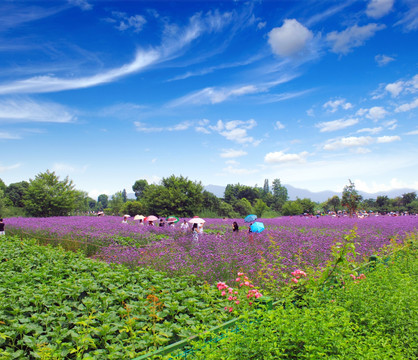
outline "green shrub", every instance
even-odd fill
[[[231,332],[217,342],[206,343],[207,337],[194,345],[196,349],[203,348],[195,353],[192,359],[247,359],[371,359],[403,359],[418,359],[418,262],[415,249],[411,247],[393,254],[389,261],[382,261],[364,275],[354,274],[346,279],[343,286],[333,287],[327,290],[307,291],[304,303],[310,306],[300,306],[301,302],[296,302],[286,299],[272,311],[258,311],[252,319],[249,314],[243,314],[247,319],[242,324],[240,331],[235,333]]]

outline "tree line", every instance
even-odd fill
[[[263,186],[251,186],[239,184],[227,184],[223,198],[219,198],[204,188],[201,182],[190,180],[186,177],[172,175],[163,179],[157,184],[150,184],[144,179],[136,180],[131,189],[135,194],[135,199],[128,199],[126,188],[110,196],[102,194],[96,199],[89,197],[87,193],[76,189],[73,181],[67,177],[63,179],[48,170],[37,175],[32,179],[6,185],[0,178],[0,217],[25,216],[44,217],[96,213],[100,211],[110,215],[120,215],[153,214],[159,216],[175,215],[182,217],[190,217],[198,214],[203,217],[220,217],[239,218],[254,212],[258,217],[273,217],[285,215],[315,214],[344,211],[352,214],[359,209],[381,213],[396,212],[418,213],[418,200],[415,191],[390,200],[387,196],[379,196],[375,199],[362,199],[355,188],[355,184],[349,180],[349,184],[343,188],[341,197],[335,196],[322,203],[315,202],[307,198],[290,201],[286,187],[282,185],[280,179],[274,179],[270,186],[268,178],[264,180]]]

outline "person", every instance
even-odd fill
[[[189,225],[185,219],[182,224],[181,223],[180,228],[184,231],[186,231],[189,227]]]
[[[239,230],[239,229],[238,225],[236,221],[234,221],[232,225],[233,232],[238,232]]]
[[[249,237],[250,243],[253,242],[253,233],[251,228],[252,224],[251,222],[248,228]]]
[[[198,224],[196,223],[194,223],[192,227],[192,237],[194,242],[198,242],[199,236]]]
[[[127,221],[128,217],[126,216],[125,215],[122,221],[123,224],[127,224],[129,222]]]
[[[203,226],[204,224],[203,223],[199,223],[198,226],[198,232],[199,234],[203,234]]]
[[[163,219],[161,218],[159,223],[159,227],[164,227],[165,224]]]
[[[143,219],[139,219],[139,226],[143,226],[144,224]]]
[[[5,225],[2,218],[0,218],[0,235],[5,235]]]

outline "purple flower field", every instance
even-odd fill
[[[208,219],[198,240],[194,242],[190,229],[184,233],[179,226],[182,220],[174,227],[164,227],[138,226],[137,222],[131,221],[127,224],[122,224],[120,217],[105,216],[101,217],[12,218],[7,220],[7,228],[12,232],[22,231],[35,237],[48,237],[60,242],[66,239],[85,243],[90,242],[101,246],[95,248],[93,257],[110,263],[118,263],[133,267],[149,267],[165,272],[170,276],[193,275],[210,283],[233,280],[239,271],[245,272],[257,284],[262,286],[266,278],[273,278],[277,281],[285,281],[289,273],[297,269],[316,270],[322,268],[329,259],[332,245],[342,240],[342,237],[355,227],[357,228],[356,250],[359,254],[357,260],[361,262],[372,254],[376,254],[393,239],[400,242],[410,233],[418,231],[418,216],[383,216],[360,219],[345,217],[283,217],[272,219],[261,219],[266,228],[261,234],[253,234],[252,240],[247,231],[247,224],[241,219]],[[238,233],[232,233],[232,221],[237,221],[241,229]]]

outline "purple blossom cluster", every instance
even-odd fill
[[[234,280],[234,276],[238,271],[246,273],[258,285],[263,285],[266,276],[279,281],[286,281],[284,274],[289,274],[297,269],[320,269],[329,261],[332,246],[356,226],[356,251],[360,261],[380,252],[393,239],[400,242],[411,232],[418,232],[418,216],[382,216],[359,219],[346,217],[283,217],[272,219],[261,219],[266,228],[261,234],[253,233],[250,239],[248,232],[248,224],[241,219],[208,219],[204,227],[205,231],[197,240],[193,238],[190,228],[184,232],[179,226],[180,222],[174,227],[164,227],[138,226],[137,222],[131,221],[127,224],[121,224],[121,217],[102,217],[62,217],[41,219],[37,218],[16,218],[7,220],[8,226],[22,229],[27,232],[45,234],[58,238],[69,237],[99,242],[103,245],[93,257],[111,263],[118,263],[133,267],[148,267],[165,272],[170,276],[192,274],[211,283]],[[237,221],[240,227],[239,232],[232,232],[232,221]],[[132,244],[119,242],[119,238],[132,239]]]

